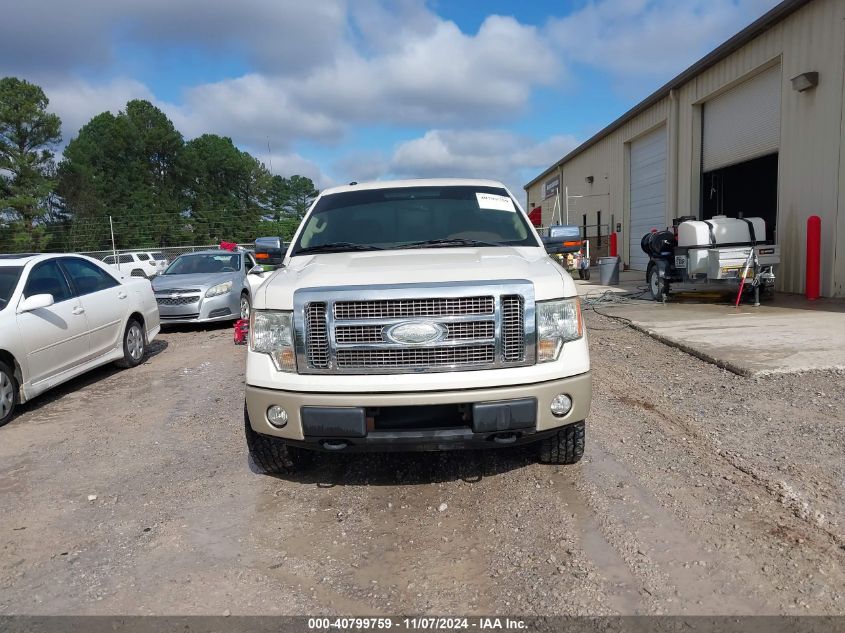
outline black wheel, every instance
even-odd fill
[[[586,280],[590,280],[590,269],[588,268],[584,269],[583,270],[583,279]]]
[[[653,264],[648,268],[647,279],[649,288],[652,298],[656,301],[664,301],[668,298],[669,286],[668,282],[660,277],[658,267]]]
[[[240,319],[249,319],[251,308],[250,296],[246,292],[242,292],[240,300]]]
[[[585,446],[585,422],[581,421],[564,426],[553,436],[543,439],[540,444],[540,462],[546,464],[575,464],[582,458]]]
[[[126,328],[123,339],[123,349],[124,355],[122,359],[115,362],[119,367],[130,368],[137,366],[144,360],[147,351],[146,344],[146,337],[142,324],[136,319],[130,319]]]
[[[16,406],[18,402],[18,386],[15,378],[13,369],[4,363],[0,361],[0,427],[11,421],[14,415]]]
[[[312,461],[313,455],[311,451],[289,446],[280,439],[260,434],[253,430],[245,406],[244,415],[246,441],[250,457],[258,469],[267,474],[291,473],[304,468]]]

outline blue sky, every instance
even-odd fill
[[[500,178],[520,196],[522,184],[730,36],[774,6],[775,0],[589,0],[512,2],[504,0],[252,0],[224,4],[197,0],[75,0],[30,0],[5,11],[0,30],[0,75],[15,75],[42,85],[62,122],[65,142],[97,112],[121,110],[130,98],[147,98],[168,114],[187,139],[206,132],[227,135],[282,176],[297,173],[312,177],[320,188],[352,180],[399,177],[456,176]]]

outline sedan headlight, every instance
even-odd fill
[[[276,368],[280,371],[296,373],[295,355],[294,351],[293,316],[292,312],[253,310],[251,315],[250,332],[250,349],[255,352],[268,354],[272,359]]]
[[[583,334],[583,326],[579,302],[577,298],[542,302],[537,302],[537,335],[538,339],[537,354],[538,362],[548,362],[557,360],[565,342],[581,338]]]
[[[206,299],[207,298],[218,296],[225,294],[231,291],[233,285],[231,280],[223,283],[216,285],[208,289],[205,295]]]

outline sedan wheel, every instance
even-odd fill
[[[127,334],[127,350],[134,361],[140,361],[144,353],[144,337],[140,327],[136,322],[134,322],[129,328]]]
[[[250,301],[248,295],[242,294],[240,302],[240,315],[241,319],[249,319],[250,315]]]
[[[10,421],[17,401],[16,392],[16,383],[10,369],[4,364],[0,362],[0,426]]]
[[[146,353],[146,344],[144,331],[141,324],[136,320],[132,319],[129,323],[124,335],[123,346],[124,355],[122,359],[115,364],[126,368],[138,366],[143,360]]]

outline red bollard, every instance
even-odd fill
[[[807,225],[806,262],[806,299],[813,300],[820,298],[820,262],[821,232],[821,220],[819,216],[813,215],[808,218]]]
[[[614,257],[618,256],[617,247],[618,234],[615,231],[610,233],[609,248],[609,256]]]

